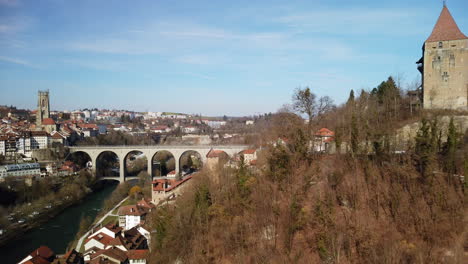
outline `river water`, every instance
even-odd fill
[[[112,183],[107,183],[106,187],[91,194],[84,199],[82,203],[67,208],[58,215],[41,226],[29,231],[17,239],[11,241],[0,248],[0,262],[5,264],[16,263],[24,258],[41,245],[49,246],[56,254],[64,254],[68,243],[74,239],[79,228],[79,224],[82,216],[87,216],[94,220],[94,219],[101,208],[105,199],[114,191],[117,185]]]

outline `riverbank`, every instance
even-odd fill
[[[14,240],[23,235],[29,231],[42,225],[55,217],[61,213],[69,207],[77,205],[81,203],[91,194],[98,191],[102,190],[105,186],[103,181],[94,183],[90,190],[79,197],[67,196],[64,201],[57,201],[51,205],[49,209],[42,211],[37,215],[33,217],[26,217],[25,222],[21,224],[17,222],[11,224],[8,228],[4,230],[2,235],[0,238],[0,247],[6,244],[12,240]]]
[[[119,185],[106,200],[103,204],[100,211],[97,214],[94,219],[91,219],[90,223],[81,224],[79,229],[74,238],[68,245],[69,248],[74,248],[78,242],[78,240],[94,226],[96,226],[98,221],[101,219],[105,219],[109,214],[108,212],[111,212],[123,202],[127,201],[128,193],[131,186],[132,185],[127,182]]]
[[[2,263],[16,263],[32,251],[42,245],[46,245],[51,248],[54,252],[60,254],[66,252],[68,243],[73,240],[79,228],[79,224],[80,220],[84,215],[94,219],[103,206],[104,202],[112,193],[118,185],[110,183],[103,184],[101,189],[99,188],[73,204],[69,203],[63,205],[63,208],[56,208],[54,216],[45,217],[40,221],[35,221],[27,231],[23,230],[19,230],[8,242],[0,246],[0,256],[2,256]]]

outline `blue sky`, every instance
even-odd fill
[[[51,109],[68,110],[91,107],[145,111],[172,111],[213,115],[250,115],[274,111],[290,101],[294,88],[308,86],[319,95],[330,95],[338,104],[346,101],[350,90],[371,89],[390,75],[399,75],[404,85],[414,82],[419,76],[415,63],[421,56],[421,46],[430,33],[442,8],[442,0],[408,0],[378,1],[373,0],[279,1],[158,1],[142,0],[128,1],[0,0],[0,104],[15,105],[22,108],[36,108],[37,90],[49,89],[51,93]],[[463,33],[468,34],[468,0],[448,0],[448,6]]]

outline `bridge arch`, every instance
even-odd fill
[[[132,150],[127,153],[123,159],[124,172],[124,176],[122,177],[133,177],[138,176],[141,171],[148,171],[148,158],[145,153],[139,150]]]
[[[167,150],[159,150],[153,155],[151,160],[152,164],[152,167],[151,176],[161,177],[165,176],[170,172],[172,171],[176,171],[176,157],[171,151]]]
[[[77,165],[80,170],[82,169],[91,168],[94,166],[92,158],[86,151],[75,151],[77,152],[72,152],[67,156],[66,161],[70,161]]]
[[[96,164],[95,168],[96,172],[96,177],[97,179],[101,178],[106,179],[114,179],[119,180],[124,176],[121,173],[121,161],[117,153],[113,151],[109,150],[105,150],[96,155]]]
[[[107,176],[102,172],[105,172],[105,165],[114,169],[108,174],[113,174],[116,179],[118,176],[121,183],[134,177],[125,178],[124,160],[128,153],[134,151],[141,151],[146,155],[147,161],[147,166],[148,174],[155,175],[156,170],[160,170],[157,165],[153,167],[153,158],[155,154],[164,150],[170,152],[174,156],[176,173],[179,173],[179,169],[184,166],[184,159],[186,159],[187,153],[197,153],[196,155],[203,165],[207,164],[208,159],[207,154],[213,149],[218,149],[223,151],[231,157],[235,156],[240,151],[249,148],[245,145],[220,145],[218,146],[204,145],[125,145],[118,146],[100,145],[94,146],[75,146],[69,147],[70,153],[79,152],[85,152],[91,157],[92,165],[92,170],[97,177]],[[105,153],[111,152],[113,155],[113,162],[104,164],[101,156]],[[120,167],[117,174],[117,164]],[[182,165],[179,163],[182,161]]]
[[[185,174],[189,174],[199,170],[203,167],[204,159],[205,157],[198,151],[189,149],[181,153],[180,157],[179,158],[179,170],[180,176],[184,176]]]

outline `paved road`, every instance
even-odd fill
[[[101,224],[104,219],[111,215],[113,215],[112,212],[113,211],[117,208],[130,197],[126,196],[128,197],[125,198],[121,201],[100,219],[99,220],[96,224],[91,227],[90,230],[85,233],[79,240],[75,249],[78,252],[80,252],[81,246],[85,238],[87,238],[89,234],[93,229]]]

